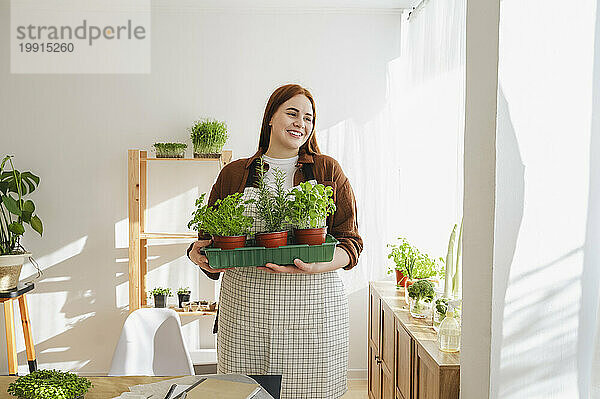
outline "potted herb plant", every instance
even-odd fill
[[[38,216],[34,214],[36,208],[33,201],[24,198],[35,190],[39,183],[39,177],[30,172],[20,172],[15,170],[12,160],[13,156],[5,156],[0,165],[0,290],[8,290],[17,286],[21,270],[25,260],[31,257],[31,253],[27,252],[19,242],[25,231],[26,224],[41,235],[43,231],[42,222]]]
[[[82,399],[92,385],[90,381],[84,377],[80,377],[72,373],[55,370],[38,370],[26,375],[20,377],[9,385],[7,392],[12,396],[22,399]]]
[[[185,151],[188,145],[184,143],[156,143],[152,146],[154,146],[157,158],[184,158]]]
[[[423,253],[413,246],[403,237],[397,237],[401,244],[388,244],[387,246],[393,249],[387,256],[395,261],[395,270],[399,270],[406,278],[404,282],[404,286],[405,290],[412,284],[417,280],[430,278],[444,275],[444,270],[439,266],[438,261]],[[410,303],[405,291],[405,299],[407,304]]]
[[[322,183],[314,185],[309,182],[304,182],[299,184],[299,188],[295,188],[288,194],[294,198],[291,204],[290,214],[287,219],[294,227],[294,235],[297,244],[319,245],[325,242],[325,238],[327,230],[326,221],[327,216],[335,212],[336,207],[333,200],[333,189],[329,186],[325,187]]]
[[[425,318],[429,316],[432,308],[432,304],[435,293],[433,284],[431,281],[423,279],[424,280],[419,280],[410,285],[407,289],[409,300],[409,309],[412,316],[416,318]]]
[[[150,295],[154,297],[154,302],[155,308],[165,308],[167,303],[167,298],[173,295],[170,288],[168,288],[156,287],[150,291]]]
[[[227,132],[227,126],[224,122],[206,118],[194,122],[192,126],[188,128],[194,149],[194,158],[216,158],[220,157],[222,149],[228,137]]]
[[[261,247],[272,248],[283,246],[287,244],[288,231],[285,229],[286,219],[289,215],[290,205],[286,192],[284,188],[285,176],[284,172],[277,168],[274,171],[274,183],[273,192],[270,188],[265,173],[264,160],[260,158],[257,182],[258,188],[258,198],[256,202],[256,208],[258,216],[264,223],[265,232],[260,232],[256,234],[256,245]]]
[[[188,227],[205,234],[210,234],[213,238],[213,246],[217,248],[226,249],[232,249],[244,247],[246,240],[246,236],[249,232],[253,224],[253,218],[244,214],[246,204],[253,202],[253,200],[244,200],[241,193],[235,193],[226,197],[222,200],[220,199],[215,202],[214,206],[203,205],[204,193],[196,202],[197,209],[192,213],[192,220],[188,223]]]
[[[181,287],[177,290],[178,300],[178,307],[180,308],[184,307],[182,305],[183,302],[189,302],[190,298],[191,291],[190,291],[189,287]]]

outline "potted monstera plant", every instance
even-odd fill
[[[286,245],[287,243],[288,232],[285,227],[290,208],[290,202],[284,188],[285,174],[282,170],[275,168],[274,173],[274,183],[271,188],[267,178],[263,159],[261,157],[257,173],[258,197],[256,204],[256,209],[258,217],[264,224],[264,231],[257,233],[255,239],[256,245],[268,248],[273,248]]]
[[[28,225],[41,236],[43,232],[43,223],[35,213],[36,209],[34,202],[30,199],[26,199],[37,187],[40,181],[39,177],[30,172],[20,172],[14,168],[12,160],[13,156],[5,156],[0,165],[0,194],[1,198],[0,205],[0,290],[7,290],[17,287],[21,270],[25,260],[32,255],[24,249],[20,241],[25,232],[25,225]]]
[[[194,122],[192,126],[188,128],[194,149],[194,158],[219,158],[221,154],[222,148],[226,142],[228,137],[227,132],[227,126],[224,122],[206,118]]]
[[[72,373],[55,370],[37,370],[27,375],[21,376],[9,385],[7,392],[12,396],[22,399],[82,399],[92,385],[90,381],[86,378],[78,376]]]
[[[204,193],[196,202],[197,209],[192,213],[192,220],[188,223],[188,227],[204,234],[211,234],[213,241],[213,246],[217,248],[226,249],[231,249],[240,248],[245,246],[246,238],[253,224],[253,218],[244,214],[246,204],[253,202],[253,200],[244,200],[241,193],[234,193],[222,199],[218,199],[213,206],[203,205]]]
[[[333,191],[332,187],[319,184],[314,185],[310,182],[304,182],[299,184],[299,188],[294,188],[289,194],[293,199],[291,205],[290,214],[287,220],[294,226],[294,235],[297,244],[319,245],[325,242],[327,230],[326,220],[327,216],[334,213],[336,209],[333,199]]]

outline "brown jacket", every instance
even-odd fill
[[[351,262],[343,268],[348,270],[356,265],[364,244],[358,232],[356,201],[349,181],[343,172],[338,162],[331,157],[323,154],[308,154],[302,148],[299,153],[298,168],[294,176],[294,185],[314,178],[317,182],[333,188],[333,199],[336,205],[336,212],[327,218],[328,232],[334,236],[339,242],[339,246],[348,253]],[[210,193],[208,204],[213,205],[216,201],[234,193],[243,192],[245,187],[254,185],[256,167],[263,152],[260,148],[251,158],[244,158],[231,162],[222,169]],[[218,274],[205,272],[211,279],[218,279]]]

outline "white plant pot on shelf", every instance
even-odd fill
[[[32,253],[22,253],[24,254],[6,255],[0,255],[0,291],[6,291],[17,287],[19,280],[22,267],[26,259],[30,257]]]

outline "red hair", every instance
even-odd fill
[[[313,125],[308,140],[300,147],[300,151],[303,150],[307,153],[312,154],[316,154],[320,153],[314,133],[316,122],[316,112],[314,100],[310,91],[297,84],[287,84],[276,89],[271,95],[266,106],[263,118],[259,141],[259,149],[262,149],[264,154],[268,150],[271,132],[271,127],[269,123],[273,115],[284,102],[295,96],[300,94],[306,96],[309,100],[313,109],[313,118],[312,116]]]

